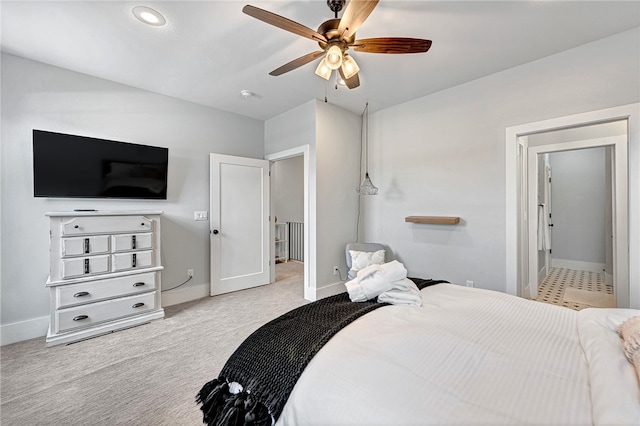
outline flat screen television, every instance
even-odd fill
[[[33,157],[34,197],[87,198],[163,199],[167,199],[168,148],[129,143],[58,133],[33,129]]]

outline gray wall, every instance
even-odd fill
[[[162,210],[162,261],[165,267],[162,277],[163,288],[169,288],[184,281],[187,269],[195,269],[193,282],[176,291],[174,301],[205,295],[209,280],[209,247],[208,222],[194,222],[193,215],[194,210],[209,210],[209,153],[213,152],[257,158],[263,158],[264,126],[260,121],[179,100],[2,53],[2,123],[1,168],[2,230],[1,323],[4,332],[13,324],[43,335],[48,324],[49,294],[45,286],[49,265],[47,211],[68,211],[78,208],[105,210]],[[169,164],[168,201],[138,201],[47,199],[33,197],[31,132],[34,128],[165,147],[169,147]],[[164,301],[170,301],[172,291],[163,295]]]
[[[552,230],[552,259],[556,259],[605,264],[605,218],[606,202],[605,147],[549,153],[552,175],[552,213],[554,226]]]
[[[506,239],[505,129],[511,126],[632,103],[640,101],[640,31],[635,29],[526,64],[374,113],[371,117],[371,150],[369,170],[381,193],[378,197],[367,197],[362,209],[366,224],[365,239],[387,244],[407,267],[411,275],[444,279],[459,283],[472,279],[477,287],[506,291],[505,243]],[[454,226],[409,224],[403,218],[410,215],[432,215],[461,216],[461,223]],[[637,164],[631,164],[631,175],[637,174]],[[631,217],[639,213],[632,207]]]
[[[274,176],[274,186],[272,190],[274,214],[278,219],[278,223],[293,222],[304,222],[304,164],[302,155],[288,159],[277,161],[273,164],[271,171]]]

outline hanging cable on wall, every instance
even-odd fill
[[[368,173],[368,102],[367,102],[362,114],[361,127],[361,142],[360,151],[359,170],[361,173],[362,169],[363,145],[365,146],[364,153],[365,151],[365,176],[360,186],[356,188],[358,195],[356,230],[356,242],[359,242],[359,231],[361,195],[377,195],[379,191],[372,183]]]
[[[367,101],[362,117],[363,129],[364,137],[363,137],[365,148],[365,174],[364,178],[362,182],[358,188],[356,188],[359,194],[366,195],[378,195],[379,189],[375,187],[371,180],[369,176],[368,169],[368,136],[369,132],[368,128],[369,124],[368,111],[368,103]]]

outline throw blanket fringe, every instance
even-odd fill
[[[217,379],[214,379],[204,385],[196,398],[197,403],[202,404],[203,418],[203,422],[209,425],[224,426],[246,425],[251,426],[269,426],[273,423],[273,419],[267,407],[262,403],[251,396],[251,394],[242,390],[236,393],[231,392],[229,384],[222,376]]]
[[[351,303],[347,293],[342,293],[297,308],[265,324],[249,336],[230,357],[221,371],[219,377],[206,383],[197,395],[196,400],[203,412],[203,422],[210,426],[266,426],[274,424],[279,417],[297,380],[313,357],[337,332],[361,316],[387,304],[374,302]],[[421,289],[430,285],[447,282],[413,278],[414,283]]]

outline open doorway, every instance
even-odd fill
[[[271,173],[272,193],[270,210],[273,214],[272,223],[271,241],[272,263],[277,267],[271,268],[272,275],[271,283],[281,282],[287,276],[292,286],[298,289],[302,288],[304,298],[308,300],[315,300],[315,257],[310,249],[310,229],[315,227],[315,222],[310,221],[310,198],[309,194],[310,170],[310,148],[308,144],[267,155],[265,159],[271,162]],[[300,207],[302,210],[302,220],[290,229],[287,223],[299,218]],[[285,239],[288,241],[277,243],[280,247],[276,248],[276,237],[280,241]],[[276,268],[281,272],[281,276],[276,279]],[[299,277],[299,269],[302,269],[302,278]],[[290,257],[296,257],[295,262],[291,262]],[[295,161],[288,163],[284,162],[290,159]],[[288,262],[282,262],[286,256]],[[275,190],[279,195],[273,195]]]
[[[274,217],[275,239],[274,244],[275,282],[298,282],[302,294],[304,270],[304,157],[300,155],[272,162],[271,172],[273,185],[272,190],[272,213]]]
[[[538,300],[547,296],[539,292],[542,283],[546,284],[540,271],[552,272],[551,267],[561,268],[561,274],[554,274],[556,285],[567,284],[561,291],[553,291],[549,302],[578,309],[586,306],[602,307],[629,306],[628,266],[618,264],[609,271],[614,284],[611,296],[604,287],[601,295],[588,290],[588,284],[574,278],[579,277],[590,279],[592,288],[599,288],[598,281],[599,275],[586,275],[571,271],[582,271],[602,274],[603,281],[606,263],[606,234],[612,241],[612,247],[627,247],[627,194],[626,183],[628,179],[626,159],[627,143],[627,120],[607,122],[528,135],[525,142],[527,146],[527,172],[523,176],[527,183],[528,236],[528,285],[525,290],[529,298]],[[619,257],[612,249],[612,260],[623,260],[625,250],[621,248]],[[548,181],[553,168],[555,178],[552,192]],[[608,225],[605,217],[608,210],[612,216],[612,223]],[[568,274],[574,277],[573,281],[558,278]],[[614,183],[607,189],[607,181]],[[545,285],[545,290],[551,289]]]
[[[528,298],[537,297],[537,264],[529,264],[537,250],[536,238],[537,226],[537,194],[529,191],[528,169],[538,166],[538,153],[550,151],[544,149],[530,156],[528,139],[532,135],[566,129],[574,129],[595,124],[622,121],[627,128],[623,139],[612,143],[616,165],[613,184],[616,209],[612,214],[615,239],[613,246],[613,283],[617,306],[636,308],[640,305],[640,264],[629,260],[639,258],[640,224],[639,214],[640,200],[637,196],[639,190],[640,162],[640,104],[631,104],[611,108],[561,117],[505,128],[506,180],[506,214],[505,218],[506,232],[506,293]],[[566,142],[565,150],[585,148],[571,142]]]
[[[615,209],[613,196],[612,175],[614,168],[611,145],[588,148],[538,153],[537,203],[537,247],[538,293],[535,300],[579,310],[589,307],[616,307],[613,285],[613,232],[612,213]],[[608,124],[612,128],[609,132],[623,136],[625,131],[624,122]],[[530,135],[529,143],[536,144],[542,135]],[[586,135],[593,136],[599,130],[583,128]],[[602,143],[607,143],[608,139],[602,139]]]

